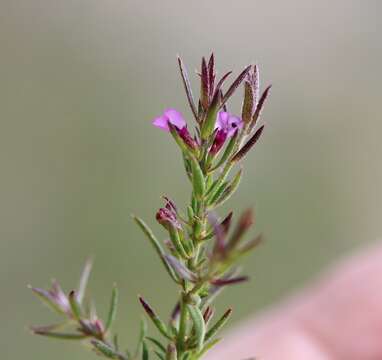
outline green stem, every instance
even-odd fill
[[[184,298],[184,294],[182,292],[182,298],[180,302],[180,311],[179,330],[177,344],[179,356],[183,354],[182,353],[185,349],[185,338],[186,334],[188,317],[187,312],[186,305],[185,307],[183,296]]]
[[[179,329],[176,340],[177,352],[178,359],[181,359],[187,349],[187,344],[188,336],[192,336],[187,334],[189,327],[188,325],[190,320],[187,309],[186,304],[191,295],[197,295],[200,289],[206,284],[207,278],[204,276],[199,279],[199,281],[190,288],[187,284],[183,284],[180,300],[180,308]],[[199,198],[194,197],[192,202],[196,205],[194,207],[196,218],[196,223],[191,234],[191,238],[194,243],[195,250],[192,257],[187,260],[187,266],[193,271],[197,273],[199,269],[197,268],[199,257],[203,247],[204,242],[201,242],[201,237],[205,230],[207,221],[207,209],[206,196],[205,195]],[[206,155],[208,152],[208,148],[205,144],[198,160],[206,182],[208,176],[205,164]],[[221,184],[227,176],[233,165],[227,163],[217,183]],[[190,359],[199,359],[198,352],[195,352]]]

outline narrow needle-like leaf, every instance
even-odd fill
[[[94,346],[97,351],[106,357],[110,359],[121,359],[120,355],[110,346],[107,344],[99,340],[94,339],[92,340],[91,341],[92,345]]]
[[[154,351],[154,352],[160,360],[166,360],[164,355],[157,351]]]
[[[239,276],[241,277],[236,277],[225,279],[226,278],[220,279],[216,279],[211,281],[212,284],[217,286],[221,286],[232,285],[247,281],[248,281],[248,276]]]
[[[204,341],[206,333],[206,328],[204,320],[203,315],[200,310],[197,306],[189,305],[187,305],[187,309],[190,315],[194,325],[195,334],[196,336],[197,347],[200,351],[201,350],[204,343]]]
[[[105,327],[105,331],[108,331],[111,327],[116,317],[117,310],[118,304],[118,289],[116,285],[114,285],[112,290],[112,294],[111,299],[109,311],[107,321]]]
[[[204,194],[205,190],[205,177],[201,168],[196,158],[192,156],[190,160],[191,160],[192,177],[193,181],[193,189],[195,194],[197,198],[202,198]]]
[[[142,347],[142,360],[149,360],[149,353],[147,345],[143,340]]]
[[[189,79],[188,75],[187,70],[180,56],[177,57],[180,71],[187,97],[191,110],[196,120],[198,119],[197,108],[196,110],[195,102],[193,96],[192,90]]]
[[[65,340],[81,340],[87,337],[87,335],[83,334],[62,333],[52,332],[47,332],[36,330],[32,332],[34,333],[34,334],[43,336],[48,337]]]
[[[79,302],[78,302],[76,293],[73,289],[69,294],[69,296],[68,296],[71,309],[73,316],[78,320],[81,318],[82,312]]]
[[[248,132],[251,132],[257,123],[260,117],[266,100],[268,96],[271,89],[271,85],[264,90],[264,91],[259,100],[254,113]]]
[[[234,194],[238,187],[239,186],[243,171],[240,169],[234,177],[231,182],[224,190],[220,195],[221,196],[216,196],[219,194],[217,193],[211,202],[211,206],[216,207],[221,205],[225,202]]]
[[[251,65],[249,65],[242,71],[232,84],[224,95],[221,101],[220,107],[222,107],[233,94],[238,87],[245,78],[251,68]]]
[[[147,329],[147,325],[144,319],[141,319],[141,323],[139,336],[135,353],[135,358],[137,358],[141,347],[143,346],[144,339],[146,338]]]
[[[234,155],[232,159],[232,163],[234,163],[240,161],[258,141],[264,129],[264,125],[262,125],[255,133],[239,151]]]
[[[232,313],[232,309],[228,309],[223,315],[211,328],[206,334],[205,339],[206,342],[210,340],[213,336],[215,336],[218,332],[225,324],[229,318]]]
[[[156,327],[165,337],[171,340],[172,338],[170,333],[167,327],[163,322],[157,315],[148,303],[141,297],[139,297],[139,300],[145,311]]]
[[[166,270],[172,279],[176,282],[178,282],[178,279],[175,274],[172,268],[170,267],[165,258],[165,253],[160,244],[151,230],[142,219],[134,215],[132,217],[147,237],[152,245],[159,256]]]
[[[231,155],[236,144],[236,142],[238,135],[238,131],[236,131],[234,135],[235,136],[232,136],[227,145],[222,156],[216,165],[215,164],[211,170],[210,168],[210,172],[212,172],[221,167],[224,163],[229,157]]]
[[[145,338],[154,344],[165,354],[166,352],[166,348],[157,340],[151,337],[147,337]]]
[[[219,342],[221,341],[221,338],[216,338],[218,339],[215,339],[206,344],[202,350],[202,351],[199,352],[199,358],[202,358],[203,355],[214,346]]]

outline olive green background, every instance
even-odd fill
[[[95,355],[77,345],[29,336],[26,325],[52,323],[58,319],[39,303],[27,289],[27,285],[48,286],[51,276],[60,279],[67,290],[76,285],[80,269],[87,255],[94,255],[96,262],[90,285],[101,315],[106,313],[112,283],[117,282],[121,292],[120,310],[116,328],[121,334],[121,343],[134,344],[141,311],[137,303],[137,293],[143,294],[163,317],[171,309],[175,290],[146,240],[132,222],[129,214],[133,212],[145,218],[160,236],[164,235],[153,218],[162,194],[170,195],[180,205],[187,201],[190,186],[184,174],[179,154],[169,136],[150,126],[151,119],[168,107],[176,107],[190,118],[176,64],[176,53],[182,55],[192,74],[202,57],[214,49],[220,73],[231,68],[236,72],[252,61],[260,65],[263,87],[272,82],[273,92],[263,117],[267,127],[261,142],[245,161],[245,176],[240,189],[230,204],[236,212],[253,205],[257,215],[257,231],[265,234],[267,241],[246,263],[246,271],[252,275],[252,283],[230,289],[219,302],[219,309],[232,304],[236,310],[232,324],[274,302],[311,279],[318,271],[352,249],[376,241],[382,232],[381,101],[381,5],[377,0],[305,1],[179,1],[81,0],[52,1],[44,0],[0,0],[0,163],[1,167],[0,206],[0,346],[2,359],[94,359]],[[237,96],[230,109],[238,114],[241,105]]]

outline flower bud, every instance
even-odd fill
[[[192,150],[194,150],[198,148],[198,146],[197,142],[193,139],[186,126],[185,126],[179,130],[177,127],[176,129],[179,135],[187,146]]]
[[[179,229],[181,229],[181,225],[177,219],[175,212],[172,211],[165,207],[166,208],[160,208],[157,213],[156,216],[156,220],[163,226],[167,229],[169,229],[169,227],[173,227]]]
[[[215,155],[220,151],[224,144],[227,138],[227,132],[224,130],[218,130],[216,133],[214,141],[210,149],[210,154],[214,156]]]

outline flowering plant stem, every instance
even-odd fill
[[[148,239],[170,277],[179,286],[178,297],[168,322],[164,322],[144,298],[138,298],[148,317],[165,341],[147,335],[146,324],[142,323],[136,352],[120,351],[117,338],[110,340],[110,330],[116,316],[118,294],[115,286],[113,290],[110,311],[106,322],[101,321],[93,310],[83,304],[84,293],[91,265],[85,267],[78,291],[73,291],[67,296],[55,282],[51,291],[33,288],[34,292],[54,309],[67,318],[67,323],[76,323],[74,331],[69,333],[58,333],[55,326],[32,328],[34,333],[51,337],[88,339],[96,352],[103,357],[122,360],[137,359],[147,360],[152,356],[165,360],[198,360],[220,340],[215,336],[226,323],[232,312],[231,308],[227,309],[214,324],[209,325],[214,314],[213,302],[216,297],[226,287],[246,281],[248,277],[239,275],[238,261],[258,245],[260,236],[248,241],[242,239],[253,222],[252,210],[246,210],[239,218],[237,225],[231,231],[232,211],[221,220],[214,211],[229,199],[237,189],[243,173],[242,161],[258,141],[265,126],[258,126],[261,111],[269,92],[269,86],[260,97],[258,66],[247,66],[223,93],[223,86],[231,72],[226,73],[216,84],[215,60],[213,53],[207,62],[203,57],[200,73],[200,97],[196,105],[187,72],[182,60],[177,58],[187,98],[196,124],[196,132],[192,135],[182,114],[174,109],[168,109],[153,121],[153,125],[171,134],[181,152],[186,173],[192,188],[190,203],[183,213],[169,197],[164,196],[165,205],[156,212],[156,221],[166,229],[169,241],[160,242],[145,222],[137,216],[132,217]],[[243,83],[244,95],[241,116],[232,115],[227,108],[227,102]],[[237,172],[229,180],[230,172],[239,167]]]

